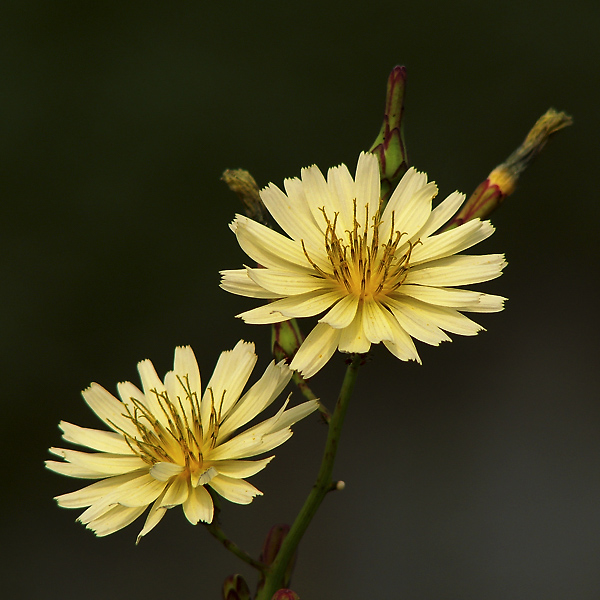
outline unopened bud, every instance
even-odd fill
[[[399,179],[403,176],[408,167],[408,157],[403,132],[404,97],[406,78],[406,67],[397,65],[391,72],[388,78],[384,119],[381,129],[375,141],[369,151],[377,155],[380,166],[381,190],[381,199],[386,202]]]
[[[289,589],[280,589],[272,596],[272,600],[300,600],[298,595],[293,591]]]
[[[263,224],[268,225],[269,221],[268,213],[260,197],[259,189],[257,183],[249,172],[241,169],[227,169],[222,173],[221,180],[225,182],[232,191],[236,193],[243,204],[245,208],[245,212],[248,217]]]
[[[273,563],[280,549],[282,544],[290,529],[289,525],[285,524],[277,524],[270,529],[264,541],[261,554],[259,559],[264,565],[269,566]],[[296,560],[297,552],[295,552],[287,567],[282,583],[288,586],[291,576]],[[257,587],[259,592],[264,585],[264,579],[262,576]]]
[[[522,143],[505,161],[492,170],[487,179],[480,184],[465,203],[460,211],[443,229],[448,230],[472,219],[477,218],[484,219],[500,205],[505,198],[514,192],[519,176],[543,148],[552,134],[572,124],[572,118],[564,112],[549,109],[543,116],[539,118]]]
[[[277,362],[285,359],[289,362],[294,356],[301,344],[304,338],[295,319],[278,323],[274,323],[272,327],[272,351]]]
[[[249,588],[242,575],[238,574],[228,576],[223,584],[222,592],[223,592],[223,600],[250,600],[251,597]]]

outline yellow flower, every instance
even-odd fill
[[[263,376],[241,397],[257,359],[253,344],[241,341],[231,350],[221,354],[211,378],[202,396],[199,369],[191,347],[176,347],[173,370],[161,381],[149,359],[137,364],[144,392],[130,382],[118,383],[120,401],[95,382],[82,393],[87,404],[112,431],[87,429],[62,421],[60,425],[65,441],[98,451],[93,453],[51,447],[51,452],[63,458],[65,462],[47,461],[46,466],[53,471],[73,477],[100,480],[80,490],[56,497],[59,505],[68,508],[87,508],[78,519],[99,536],[105,536],[125,527],[136,519],[152,504],[138,541],[158,524],[168,508],[181,505],[188,520],[194,525],[199,521],[210,523],[213,517],[213,502],[206,485],[231,502],[248,505],[260,491],[244,479],[262,470],[273,457],[253,461],[243,460],[269,451],[283,443],[293,434],[289,426],[317,409],[316,400],[286,410],[288,399],[276,415],[242,432],[238,431],[272,403],[289,382],[292,372],[284,363],[270,363]]]
[[[474,335],[483,328],[461,313],[502,311],[504,298],[454,287],[482,282],[498,277],[506,263],[502,254],[475,256],[456,255],[490,236],[495,231],[490,222],[475,219],[446,232],[435,234],[456,212],[464,201],[464,195],[454,191],[432,211],[432,200],[437,193],[437,186],[413,168],[405,174],[384,209],[381,205],[379,167],[376,155],[361,153],[354,181],[345,164],[328,170],[327,181],[316,166],[302,169],[301,179],[285,179],[285,193],[272,183],[261,191],[261,199],[287,237],[238,214],[231,227],[243,249],[260,267],[222,271],[222,288],[233,293],[273,301],[239,315],[246,323],[267,324],[324,313],[289,365],[308,378],[320,370],[337,349],[349,353],[366,353],[371,345],[381,342],[401,360],[420,360],[412,338],[434,345],[451,340],[444,331],[464,335]]]

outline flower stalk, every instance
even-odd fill
[[[257,596],[255,600],[271,600],[274,593],[284,585],[284,577],[289,564],[302,537],[323,500],[329,491],[338,487],[332,480],[333,467],[341,434],[344,419],[355,384],[362,359],[362,355],[353,355],[347,368],[338,399],[330,421],[327,439],[323,456],[317,479],[312,489],[283,542],[276,558],[266,572],[264,586]]]

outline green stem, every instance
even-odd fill
[[[334,488],[332,478],[333,467],[345,415],[354,387],[362,359],[362,355],[353,355],[345,375],[337,402],[329,424],[328,436],[317,479],[310,493],[296,518],[275,559],[266,572],[265,584],[255,600],[271,600],[272,596],[283,584],[283,580],[286,569],[302,537],[320,505],[327,493]]]
[[[216,519],[211,523],[205,525],[209,532],[228,550],[243,561],[262,572],[264,572],[266,567],[262,562],[258,561],[251,556],[230,539],[229,539],[219,525],[217,524]]]
[[[306,381],[299,373],[295,371],[293,375],[292,380],[307,400],[317,400],[318,404],[318,409],[320,412],[323,419],[326,423],[329,423],[331,416],[327,408],[320,401],[308,385]]]

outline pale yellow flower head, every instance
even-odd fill
[[[479,283],[499,277],[506,263],[502,254],[475,256],[458,254],[490,236],[495,231],[490,222],[475,219],[447,232],[435,233],[458,211],[465,197],[456,191],[432,209],[438,186],[412,167],[407,171],[383,209],[380,197],[379,163],[376,155],[361,153],[354,180],[345,165],[328,169],[327,180],[316,166],[302,169],[301,179],[285,179],[285,193],[272,183],[261,191],[261,199],[286,236],[238,214],[231,226],[242,248],[260,267],[222,271],[222,288],[238,295],[271,300],[268,304],[237,315],[247,323],[270,324],[294,318],[322,315],[289,365],[308,378],[320,370],[337,349],[349,353],[366,353],[371,345],[382,342],[394,355],[403,360],[420,360],[412,338],[434,345],[451,340],[445,331],[463,335],[474,335],[483,328],[461,313],[502,311],[504,298],[454,287]]]
[[[224,498],[238,504],[249,504],[260,491],[244,479],[263,470],[274,456],[258,460],[244,460],[272,450],[293,435],[290,426],[317,409],[317,401],[310,401],[286,410],[289,398],[274,416],[244,431],[238,431],[273,402],[289,382],[292,372],[284,363],[271,363],[263,375],[246,393],[242,393],[257,360],[253,344],[241,341],[231,350],[221,354],[209,383],[202,394],[199,368],[190,346],[176,348],[173,370],[161,381],[149,359],[138,363],[143,392],[130,382],[118,383],[119,400],[95,382],[82,392],[84,400],[112,431],[86,429],[63,421],[60,425],[65,440],[98,452],[85,452],[51,447],[51,452],[63,458],[65,462],[47,461],[46,466],[53,471],[73,477],[100,480],[85,488],[56,498],[60,506],[71,508],[87,508],[78,519],[99,536],[108,535],[130,524],[152,505],[138,540],[159,523],[168,508],[180,505],[192,525],[200,521],[211,523],[213,518],[213,501],[205,486],[209,486]]]

